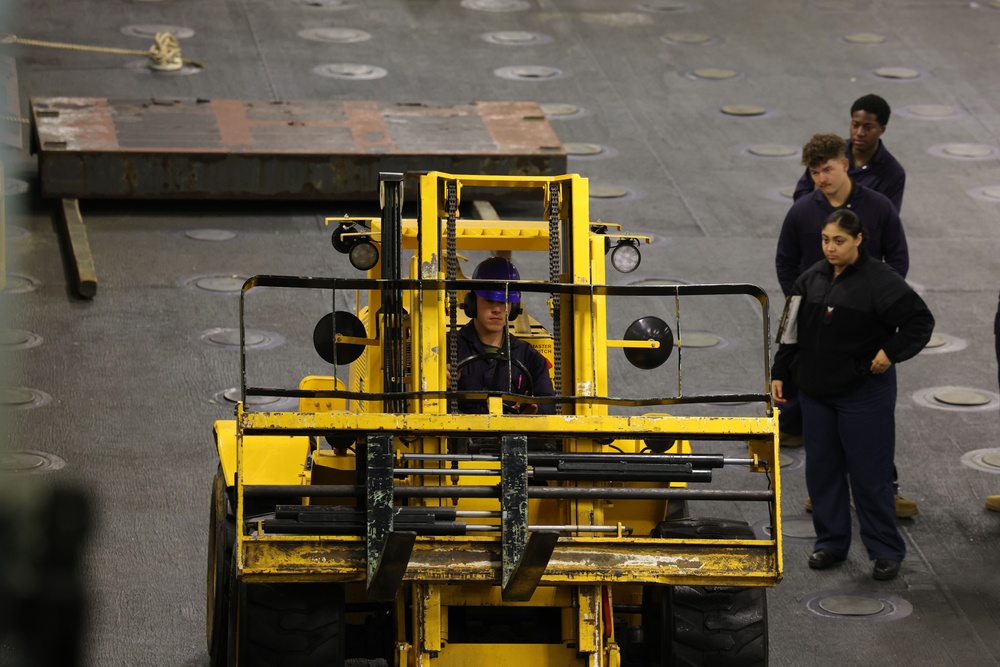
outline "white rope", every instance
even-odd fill
[[[182,69],[184,62],[181,57],[180,45],[178,40],[172,33],[157,33],[155,36],[155,44],[149,49],[150,65],[151,68],[158,71],[177,71]]]

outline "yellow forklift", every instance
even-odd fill
[[[246,281],[241,294],[241,395],[234,419],[214,423],[219,465],[212,491],[208,557],[207,632],[212,665],[393,667],[767,665],[768,644],[765,590],[782,579],[778,416],[769,399],[769,309],[765,291],[749,284],[608,284],[606,264],[626,272],[638,267],[645,238],[589,218],[588,180],[575,174],[544,178],[433,173],[380,175],[380,217],[332,219],[334,245],[362,273],[349,279],[258,275]],[[460,304],[473,289],[520,291],[524,308],[508,328],[548,358],[555,395],[530,397],[556,414],[521,414],[509,407],[529,399],[525,394],[458,389],[457,331],[468,319]],[[732,368],[740,392],[686,393],[682,380],[694,360],[685,355],[684,318],[692,303],[728,298],[750,305],[756,370]],[[306,361],[268,357],[249,344],[253,314],[285,323],[311,308],[322,308]],[[465,254],[514,253],[517,263],[548,275],[512,281],[466,279],[460,265]],[[461,215],[473,201],[516,198],[515,215],[493,220]],[[631,375],[665,372],[663,396],[635,395]],[[416,181],[416,219],[403,219],[403,189]],[[486,413],[464,414],[456,406],[468,399],[485,402]],[[623,355],[636,369],[610,372],[608,356]],[[689,506],[718,506],[722,512],[690,517]],[[303,377],[287,373],[314,363],[324,372]]]

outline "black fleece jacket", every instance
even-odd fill
[[[779,346],[772,369],[772,378],[784,381],[793,380],[800,390],[813,397],[833,396],[857,389],[870,372],[870,364],[881,348],[894,364],[910,359],[922,350],[929,340],[934,328],[934,318],[921,297],[890,266],[875,260],[862,247],[858,260],[834,279],[832,266],[825,259],[813,265],[795,281],[792,294],[802,296],[798,311],[797,344]]]

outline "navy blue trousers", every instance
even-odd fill
[[[798,391],[794,384],[786,382],[784,386],[784,397],[787,402],[781,407],[781,432],[798,435],[803,433],[802,419],[803,419],[801,406],[798,397]],[[898,471],[894,463],[893,468],[893,480],[894,496],[898,491]],[[998,338],[998,361],[1000,361],[1000,338]],[[997,377],[1000,378],[1000,370]],[[1000,316],[1000,310],[997,315]]]
[[[806,453],[806,481],[813,508],[813,521],[817,536],[815,549],[824,549],[836,557],[846,557],[851,543],[851,496],[859,519],[861,537],[871,559],[903,560],[906,546],[896,525],[893,477],[896,387],[895,368],[891,367],[885,374],[869,376],[861,387],[847,394],[817,399],[799,391],[803,414],[803,431]]]

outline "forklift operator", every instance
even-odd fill
[[[509,333],[507,323],[517,318],[521,308],[521,292],[509,289],[505,290],[472,290],[466,296],[461,306],[471,321],[460,329],[458,339],[458,391],[494,391],[529,396],[553,396],[554,392],[549,373],[549,362],[530,344]],[[472,279],[515,281],[520,279],[518,271],[510,261],[501,257],[492,257],[477,265]],[[511,403],[505,402],[504,412],[522,414],[555,414],[555,404]],[[487,413],[487,406],[484,400],[459,400],[458,409],[465,413]]]

